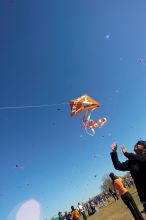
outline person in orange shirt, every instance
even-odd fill
[[[79,216],[80,218],[80,214],[78,210],[73,207],[75,206],[71,206],[71,215],[73,220],[80,220]]]
[[[143,216],[142,215],[137,207],[137,206],[133,198],[129,192],[124,186],[122,178],[121,178],[117,176],[113,173],[111,172],[109,175],[110,179],[111,178],[114,188],[118,191],[121,198],[126,205],[128,207],[132,214],[135,220],[144,220]]]

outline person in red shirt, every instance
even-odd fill
[[[142,215],[137,207],[137,206],[133,198],[129,192],[124,186],[122,178],[121,178],[117,176],[113,173],[111,172],[109,175],[112,181],[113,185],[115,189],[116,190],[117,190],[121,198],[126,205],[128,207],[132,214],[135,220],[144,220],[143,216]]]

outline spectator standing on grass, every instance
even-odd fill
[[[101,193],[99,196],[99,206],[102,206],[100,207],[104,206],[105,203],[103,197]]]
[[[61,211],[58,212],[59,220],[64,220],[65,218],[65,217]]]
[[[136,204],[133,198],[129,192],[124,186],[122,178],[121,178],[117,176],[113,173],[110,173],[109,175],[113,183],[114,188],[118,191],[120,196],[121,196],[121,198],[126,205],[128,207],[132,214],[135,220],[144,220],[143,216],[142,215],[138,209]]]
[[[96,211],[96,206],[94,202],[92,201],[90,201],[90,205],[92,212],[93,215]]]
[[[91,216],[92,215],[92,211],[91,208],[90,203],[87,203],[87,207],[88,215]]]
[[[110,195],[111,194],[115,201],[119,199],[119,198],[115,190],[112,190],[110,187],[109,190]]]
[[[87,216],[86,215],[84,206],[79,203],[78,202],[78,207],[77,207],[79,211],[83,218],[83,220],[87,220]]]
[[[65,212],[65,219],[68,220],[72,220],[71,213],[69,212]]]
[[[143,205],[145,214],[146,214],[146,177],[145,179],[146,171],[146,141],[139,140],[135,145],[134,148],[135,153],[128,153],[127,149],[124,144],[123,146],[122,144],[122,151],[125,156],[125,157],[129,158],[124,162],[120,162],[118,158],[117,151],[117,144],[115,143],[112,144],[112,148],[111,157],[115,169],[122,171],[130,171],[132,177],[134,181],[140,200]]]
[[[80,218],[80,214],[78,210],[73,207],[75,206],[71,206],[71,212],[72,220],[80,220],[79,216]]]

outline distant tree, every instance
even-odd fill
[[[108,191],[109,187],[112,187],[112,182],[108,174],[105,174],[103,178],[102,179],[101,191]]]

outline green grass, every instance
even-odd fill
[[[105,206],[104,206],[101,208],[99,208],[99,212],[97,212],[93,215],[88,217],[89,220],[132,220],[134,219],[131,213],[122,200],[120,199],[115,202],[114,199],[111,198],[109,202],[110,203],[106,202]],[[144,209],[143,208],[142,204],[141,204],[136,190],[135,187],[129,190],[129,191],[132,195],[140,211]],[[144,214],[143,215],[144,217]]]

